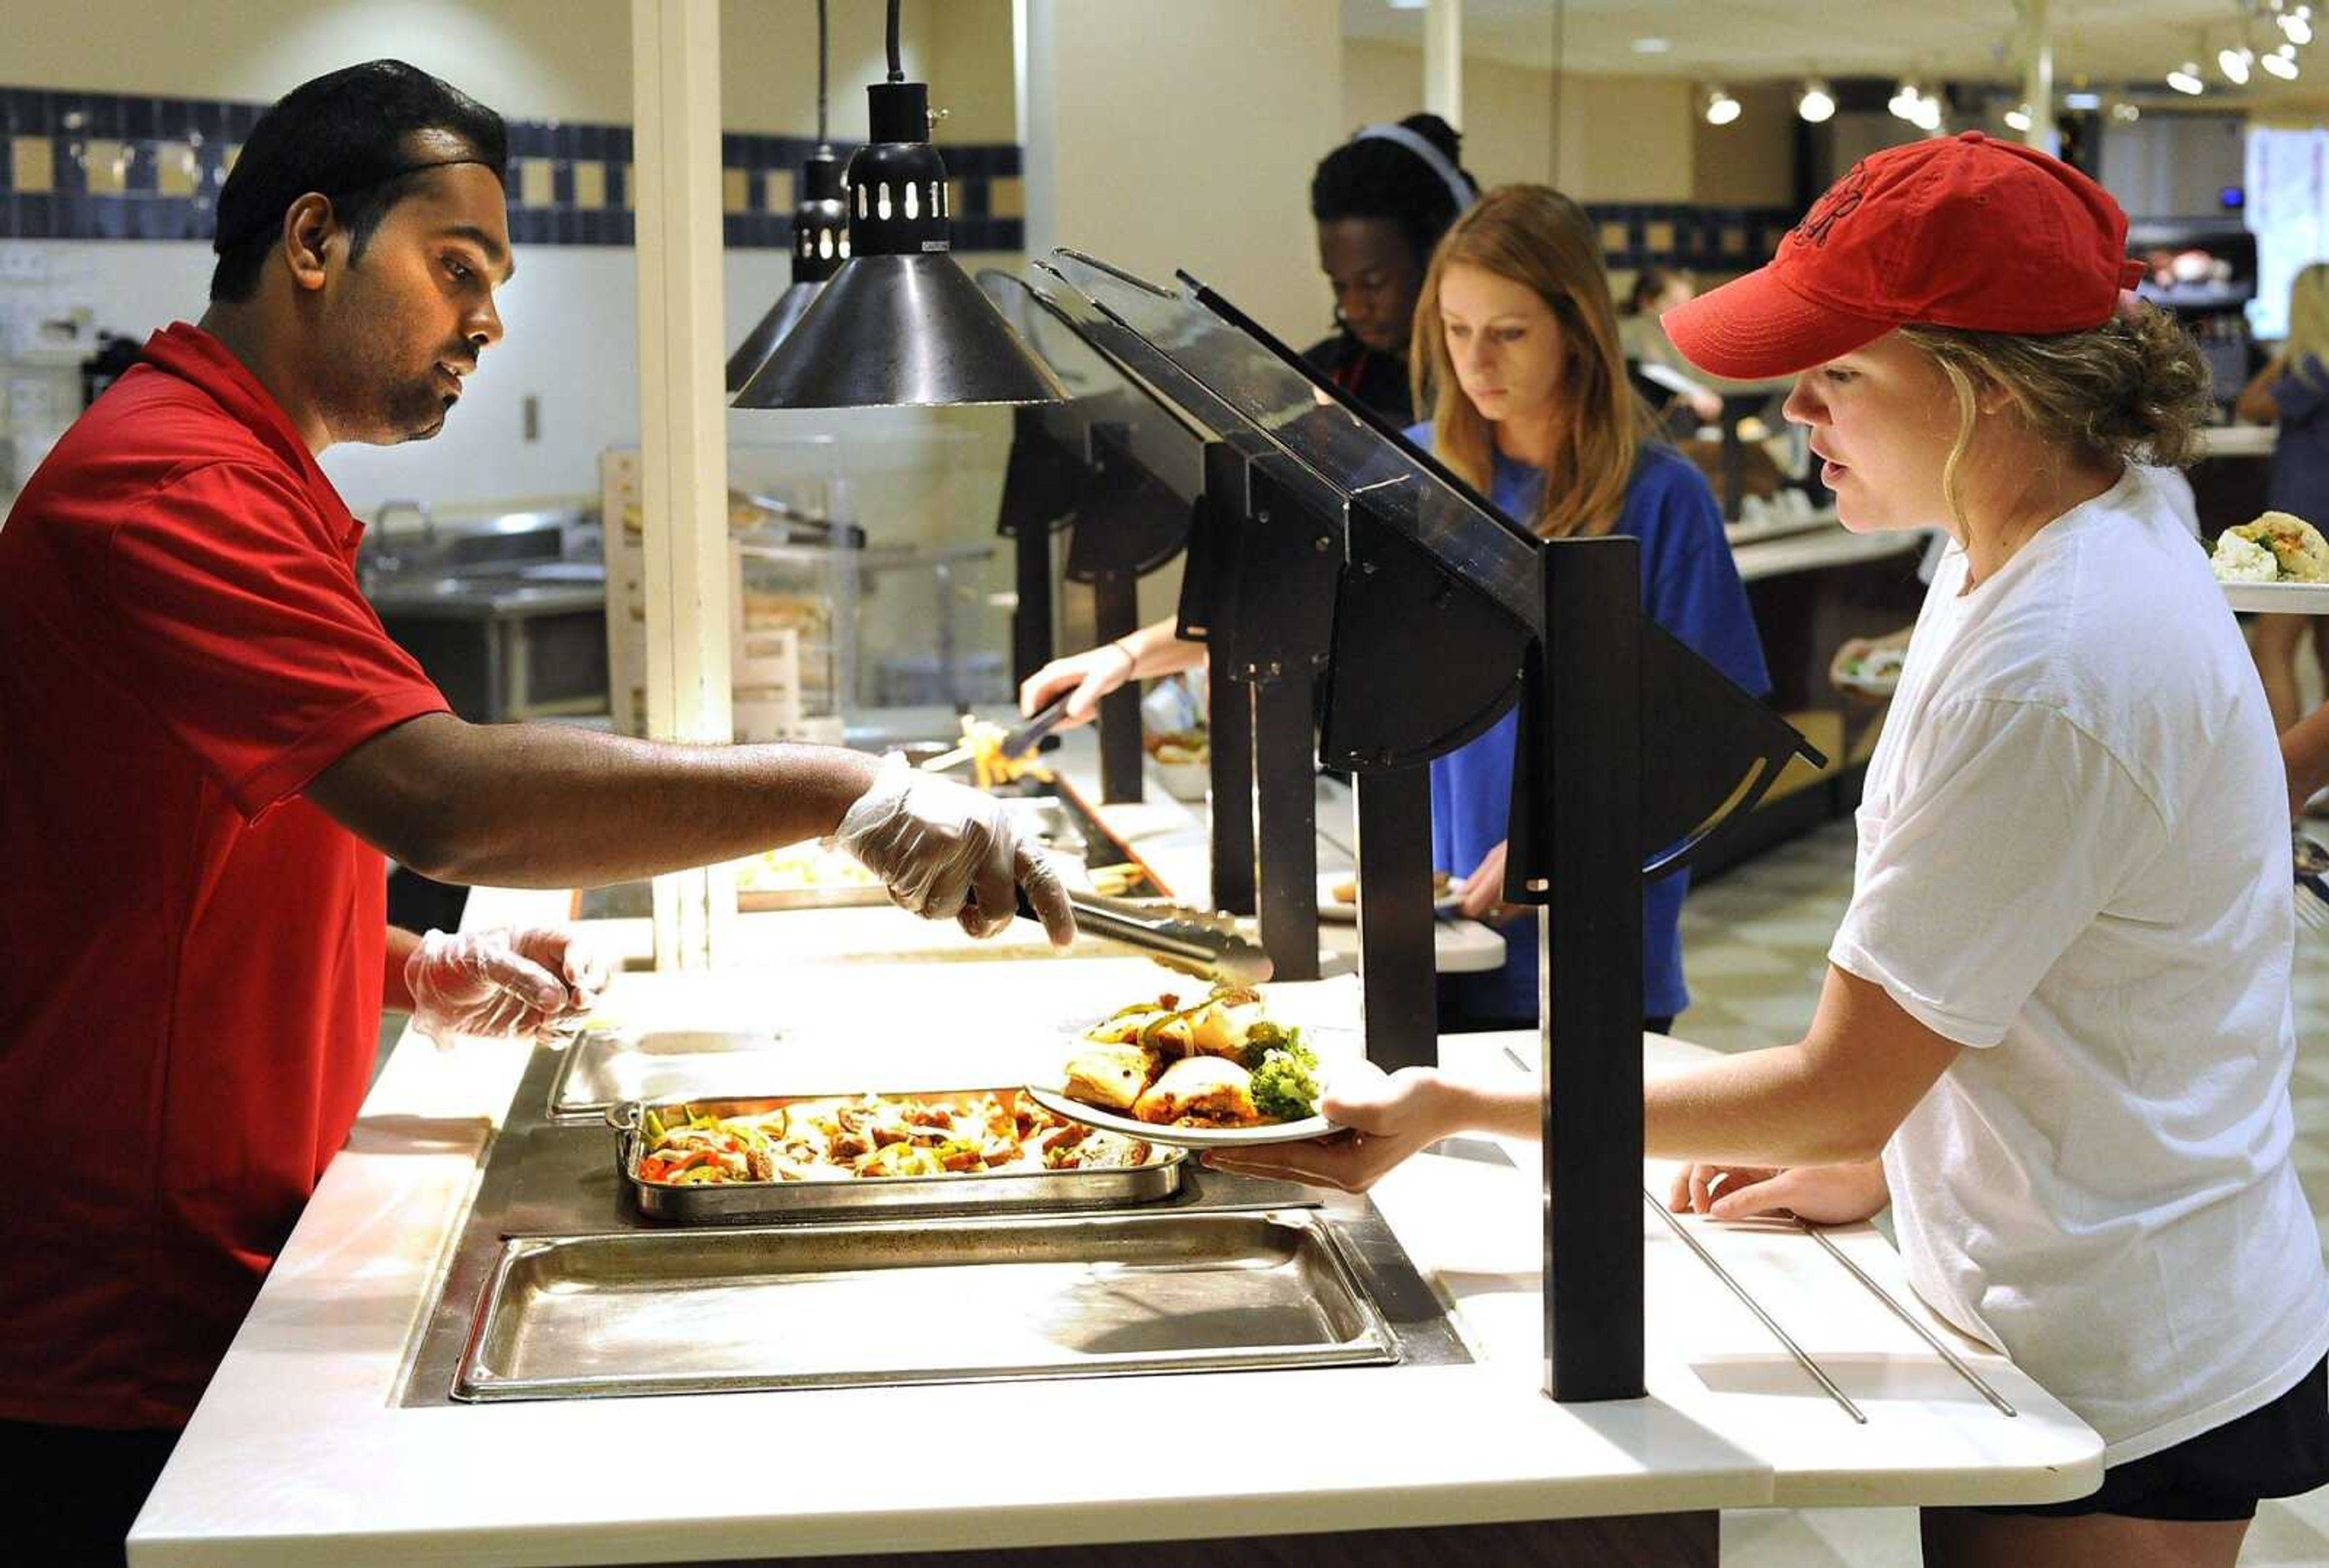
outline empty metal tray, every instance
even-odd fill
[[[564,1051],[551,1089],[547,1111],[553,1118],[599,1119],[611,1105],[627,1100],[655,1102],[696,1100],[754,1093],[782,1079],[792,1064],[777,1055],[781,1034],[775,1031],[655,1031],[636,1033],[611,1030],[586,1032]]]
[[[453,1393],[461,1401],[566,1398],[1381,1364],[1398,1360],[1398,1344],[1315,1209],[851,1224],[796,1231],[709,1231],[516,1240],[504,1243],[468,1341]]]

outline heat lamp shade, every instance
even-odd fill
[[[1048,369],[1035,359],[973,281],[946,252],[905,255],[860,254],[844,263],[734,400],[740,409],[792,409],[1032,403],[1062,400],[1067,394]]]
[[[788,285],[730,358],[726,367],[726,389],[731,395],[740,392],[768,360],[778,344],[799,321],[825,287],[824,282],[797,282]]]

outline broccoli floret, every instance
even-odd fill
[[[1297,1044],[1294,1048],[1270,1050],[1252,1073],[1250,1090],[1256,1108],[1263,1116],[1280,1120],[1296,1120],[1314,1115],[1320,1089],[1315,1072],[1315,1057]]]
[[[1249,1026],[1243,1045],[1243,1064],[1250,1071],[1258,1071],[1272,1051],[1283,1051],[1295,1054],[1307,1065],[1315,1068],[1316,1056],[1301,1039],[1301,1032],[1298,1026],[1288,1028],[1268,1020],[1260,1020]]]

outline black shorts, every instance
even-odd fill
[[[2329,1485],[2329,1360],[2324,1360],[2286,1393],[2255,1411],[2155,1453],[2107,1469],[2100,1488],[2087,1497],[2054,1504],[1980,1507],[1974,1511],[1991,1514],[2070,1516],[2100,1514],[2159,1520],[2225,1521],[2252,1518],[2260,1498],[2293,1496]]]

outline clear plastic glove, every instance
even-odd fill
[[[1075,938],[1075,920],[1062,880],[1038,845],[1022,837],[999,800],[985,793],[908,766],[901,753],[885,757],[873,783],[848,810],[827,844],[848,852],[882,880],[896,904],[927,919],[954,919],[973,937],[989,937],[1005,929],[1015,916],[1018,889],[1023,888],[1054,945],[1065,948]]]
[[[544,1039],[556,1032],[561,1025],[589,1010],[608,984],[609,972],[603,959],[560,928],[525,927],[454,934],[431,930],[406,960],[404,978],[413,1002],[412,1027],[448,1049],[457,1037]]]
[[[1059,728],[1070,729],[1089,723],[1096,716],[1100,700],[1123,686],[1134,670],[1133,656],[1119,643],[1112,643],[1050,662],[1023,682],[1019,694],[1022,713],[1031,717],[1064,692],[1070,694]]]

